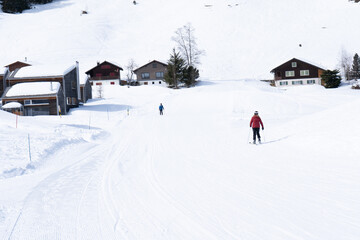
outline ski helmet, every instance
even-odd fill
[[[258,111],[256,111],[255,110],[254,115],[258,115]]]

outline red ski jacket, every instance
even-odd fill
[[[250,127],[255,128],[260,128],[260,123],[263,129],[264,127],[262,121],[260,117],[256,115],[254,115],[251,120],[250,123]]]

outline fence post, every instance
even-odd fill
[[[29,155],[30,163],[32,161],[31,158],[31,151],[30,138],[30,134],[28,134],[28,145],[29,151]]]

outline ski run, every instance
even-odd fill
[[[320,86],[303,86],[280,90],[254,80],[233,81],[203,81],[195,88],[176,90],[161,87],[133,87],[107,86],[104,90],[104,98],[92,100],[63,117],[53,116],[19,117],[16,129],[15,116],[1,111],[0,137],[1,141],[0,192],[0,239],[222,239],[334,239],[357,239],[360,235],[360,171],[359,154],[360,130],[356,121],[360,116],[360,93],[345,85],[337,89],[326,89]],[[257,146],[248,145],[251,137],[249,122],[254,110],[258,110],[266,129],[260,132],[266,142]],[[164,115],[159,115],[158,107],[161,102],[165,106]],[[29,140],[30,138],[31,162],[29,158]]]

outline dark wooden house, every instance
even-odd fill
[[[88,74],[89,80],[91,85],[117,85],[122,84],[120,71],[124,70],[119,66],[110,62],[106,61],[105,61],[101,63],[98,62],[96,66],[86,72],[87,76]]]
[[[27,82],[23,83],[18,83],[7,89],[2,99],[3,105],[16,102],[21,104],[23,108],[22,114],[26,116],[47,115],[58,115],[66,111],[66,108],[64,99],[64,95],[61,84],[58,82]]]
[[[55,69],[54,66],[31,66],[23,67],[19,69],[15,69],[8,78],[6,87],[11,87],[19,83],[51,82],[56,82],[60,83],[63,96],[59,101],[64,101],[65,108],[62,110],[62,114],[66,114],[71,108],[79,106],[80,95],[79,72],[79,66],[77,62],[76,64],[67,69],[57,65]]]
[[[9,69],[7,68],[5,68],[1,70],[0,75],[0,100],[6,88],[6,80],[9,74]]]
[[[274,85],[277,87],[293,86],[298,85],[321,84],[321,75],[325,69],[309,62],[295,58],[294,58],[277,67],[270,71],[274,74]]]
[[[155,60],[152,61],[134,70],[135,75],[136,74],[137,78],[137,82],[141,85],[165,85],[164,78],[164,76],[167,70],[167,64],[165,64],[159,61]]]
[[[86,78],[85,82],[80,84],[80,88],[81,100],[82,103],[85,103],[89,100],[87,99],[92,99],[92,87],[90,82],[88,78]]]

